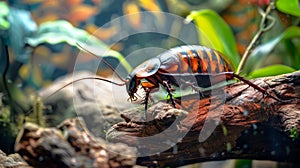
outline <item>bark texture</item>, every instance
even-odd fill
[[[131,109],[123,112],[122,115],[125,120],[113,126],[107,133],[107,139],[112,142],[121,142],[138,148],[138,164],[149,166],[169,166],[174,167],[192,163],[213,160],[233,159],[237,158],[294,162],[299,165],[300,143],[299,137],[300,125],[300,72],[294,73],[273,77],[263,78],[252,80],[253,83],[268,91],[272,95],[277,97],[283,101],[276,100],[254,89],[248,85],[242,82],[237,83],[208,92],[203,93],[204,97],[200,99],[199,94],[191,95],[177,99],[177,109],[172,108],[168,103],[158,103],[150,107],[147,112],[147,122],[145,121],[143,109]]]
[[[0,167],[7,168],[34,168],[30,166],[22,159],[22,157],[18,154],[13,154],[7,155],[2,151],[0,149]]]
[[[173,108],[170,103],[162,102],[154,102],[145,114],[143,106],[136,108],[127,108],[121,114],[122,119],[115,116],[111,120],[107,120],[113,110],[112,114],[119,114],[120,107],[110,107],[109,109],[97,108],[94,113],[87,113],[91,110],[86,107],[97,107],[96,101],[85,98],[81,95],[89,95],[90,89],[83,89],[69,88],[74,97],[78,97],[80,104],[87,104],[76,110],[78,115],[87,114],[83,118],[87,125],[80,119],[67,119],[56,127],[48,128],[42,128],[32,124],[25,125],[16,142],[16,150],[32,167],[137,167],[137,165],[155,167],[176,167],[193,163],[216,160],[233,159],[239,158],[248,159],[283,161],[299,164],[300,144],[299,134],[300,128],[300,72],[273,77],[256,79],[251,81],[269,92],[268,93],[282,100],[278,101],[256,90],[242,82],[236,83],[199,94],[190,95],[176,99],[177,107]],[[106,100],[107,95],[117,90],[105,90],[106,86],[98,90],[100,97],[94,98],[110,106],[115,105]],[[106,134],[106,138],[111,144],[95,137],[87,130],[89,125],[96,133],[103,132],[108,125],[112,125]],[[65,109],[69,109],[74,103],[67,103],[61,108],[57,108],[56,114],[60,114]],[[55,105],[58,101],[53,98],[44,102]],[[99,120],[95,117],[99,114],[105,115],[104,119]],[[63,99],[62,95],[71,95],[66,91],[58,97]],[[125,94],[122,92],[116,94]]]
[[[100,168],[117,167],[133,167],[136,162],[135,152],[123,144],[106,144],[103,140],[95,138],[87,129],[82,119],[78,118],[66,120],[55,128],[41,128],[34,124],[28,123],[25,125],[23,131],[19,133],[15,148],[18,153],[33,167],[71,167],[69,168],[80,167],[85,168],[92,167]]]

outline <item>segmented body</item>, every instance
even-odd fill
[[[148,100],[150,92],[162,85],[167,91],[173,106],[176,107],[175,101],[172,96],[171,92],[175,90],[172,86],[191,86],[194,90],[199,91],[198,87],[209,87],[217,83],[235,78],[236,78],[246,83],[250,86],[278,101],[283,101],[268,93],[267,91],[248,80],[234,73],[232,65],[228,62],[222,54],[210,48],[197,45],[188,45],[186,46],[182,46],[170,49],[155,57],[144,62],[137,67],[124,79],[106,62],[102,60],[106,65],[113,70],[123,83],[118,83],[99,77],[88,77],[75,80],[64,86],[49,96],[49,97],[65,87],[75,82],[86,79],[95,79],[105,81],[120,86],[126,85],[127,92],[130,100],[134,101],[137,100],[136,94],[138,86],[142,85],[146,92],[145,101],[145,111],[147,111]],[[83,50],[96,56],[96,55],[82,47],[78,44]]]
[[[195,45],[191,45],[189,46],[182,46],[171,49],[157,56],[160,60],[161,64],[159,72],[163,72],[180,74],[203,73],[209,73],[214,74],[224,72],[232,71],[233,68],[229,62],[225,60],[224,55],[217,51],[203,46]]]
[[[222,54],[212,49],[203,46],[195,45],[189,45],[187,46],[182,46],[170,49],[166,51],[154,58],[148,60],[137,67],[131,72],[127,79],[129,81],[127,87],[129,95],[133,96],[132,94],[136,92],[136,87],[141,83],[144,88],[152,90],[159,87],[159,83],[165,87],[167,82],[170,86],[168,87],[187,85],[193,83],[195,87],[208,87],[214,84],[218,83],[227,79],[232,78],[232,76],[222,75],[222,73],[227,72],[231,72],[233,68],[230,63],[226,60]],[[140,82],[143,78],[147,82]]]

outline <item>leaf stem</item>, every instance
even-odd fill
[[[242,68],[244,65],[248,57],[250,56],[252,48],[253,48],[255,44],[263,33],[271,29],[274,25],[275,21],[274,17],[273,17],[269,15],[272,10],[275,6],[273,0],[267,7],[265,12],[260,8],[258,8],[258,11],[259,13],[262,17],[259,27],[259,29],[251,41],[242,57],[242,58],[236,71],[236,74],[238,74],[241,72]],[[272,22],[269,24],[267,24],[268,19],[269,20]]]

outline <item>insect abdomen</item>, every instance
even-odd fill
[[[220,53],[210,48],[205,47],[201,46],[181,46],[183,47],[174,48],[174,54],[176,54],[178,58],[179,62],[178,61],[179,66],[177,71],[180,73],[207,73],[214,74],[224,72],[232,71],[232,66],[225,60],[223,55]]]

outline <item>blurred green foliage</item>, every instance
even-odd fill
[[[251,34],[256,31],[257,23],[260,17],[256,11],[258,6],[263,7],[268,1],[256,1],[252,0],[248,2],[240,0],[232,1],[225,1],[220,4],[217,0],[212,2],[200,1],[189,1],[181,0],[176,2],[172,1],[152,0],[154,1],[136,0],[128,2],[119,2],[115,0],[109,1],[70,1],[62,2],[56,0],[52,1],[39,1],[29,2],[10,1],[10,7],[5,2],[1,2],[0,22],[1,27],[11,29],[6,32],[2,30],[2,36],[11,48],[14,55],[11,66],[12,70],[10,77],[12,81],[17,83],[27,90],[38,89],[50,84],[54,79],[65,74],[70,73],[72,63],[78,53],[75,41],[83,43],[87,41],[91,43],[87,45],[92,49],[107,50],[106,54],[107,58],[116,67],[119,63],[128,74],[132,68],[130,64],[125,60],[123,55],[127,55],[139,48],[150,46],[165,46],[170,47],[180,45],[169,38],[159,37],[155,39],[142,36],[131,36],[109,47],[105,43],[119,34],[122,29],[122,25],[108,25],[104,28],[102,26],[119,16],[126,15],[130,15],[145,11],[151,11],[173,12],[181,15],[185,17],[187,14],[187,20],[195,22],[199,29],[198,34],[200,44],[208,46],[222,52],[233,65],[236,69],[243,51],[240,47],[247,44],[251,39]],[[286,46],[286,51],[278,51],[290,53],[289,62],[285,58],[274,63],[289,66],[296,70],[299,69],[298,50],[298,42],[294,40],[294,36],[286,37],[284,33],[274,39],[263,36],[261,43],[256,46],[252,55],[243,70],[244,73],[248,74],[267,65],[266,62],[270,55],[274,55],[273,49],[282,44]],[[298,1],[293,0],[291,5],[283,0],[277,0],[276,7],[282,12],[286,12],[276,19],[277,24],[282,24],[283,29],[294,25],[283,23],[281,20],[298,20],[287,15],[292,15],[297,16],[297,7]],[[137,15],[128,18],[128,22],[133,29],[142,26],[143,22],[142,16]],[[82,67],[87,67],[93,60],[86,59],[80,62]],[[157,24],[163,24],[163,18],[158,18],[153,13],[153,18],[157,20]],[[14,36],[6,36],[7,33],[14,33]],[[30,19],[28,10],[33,17]],[[10,9],[16,14],[10,14]],[[34,57],[29,59],[30,55],[35,55]],[[89,36],[92,32],[94,36]],[[22,31],[13,31],[22,29]],[[32,47],[26,47],[27,44]],[[279,31],[275,32],[281,34]]]
[[[0,10],[1,8],[0,13],[0,28],[1,30],[5,30],[9,28],[10,24],[7,20],[8,19],[6,19],[9,12],[9,9],[6,3],[4,2],[0,2]]]
[[[240,159],[236,161],[235,164],[235,168],[252,168],[252,160],[242,159]]]
[[[299,1],[297,0],[277,0],[276,2],[276,6],[279,11],[289,14],[300,17]]]
[[[217,50],[218,51],[225,54],[225,57],[231,62],[235,69],[236,68],[237,68],[240,58],[236,46],[236,44],[233,33],[229,26],[217,13],[212,10],[205,9],[205,10],[196,11],[192,11],[190,15],[186,16],[188,21],[194,20],[196,24],[199,29],[199,34],[200,44],[204,45]]]
[[[299,41],[300,35],[300,28],[295,26],[290,26],[292,27],[287,28],[284,32],[271,39],[270,38],[267,42],[257,46],[253,51],[244,69],[246,73],[249,73],[255,71],[259,69],[263,66],[265,60],[269,56],[271,55],[276,48],[277,47],[281,45],[280,52],[283,55],[279,55],[284,66],[289,66],[291,71],[291,69],[299,70],[300,68],[300,51],[299,53],[300,45]],[[280,74],[285,72],[280,69],[272,69],[275,71],[274,74]],[[265,75],[263,75],[263,71],[259,70],[261,75],[259,76],[268,76],[267,71]],[[278,71],[277,73],[275,72]]]
[[[262,37],[266,42],[256,45],[252,52],[242,72],[252,78],[270,76],[293,72],[300,69],[300,47],[299,38],[300,28],[294,25],[299,23],[299,18],[292,18],[292,23],[287,27],[283,33],[277,32],[279,35],[270,37],[269,39],[267,31]],[[206,10],[192,11],[190,15],[187,16],[187,21],[194,20],[199,29],[199,34],[200,44],[208,46],[222,52],[234,66],[236,68],[239,62],[240,58],[236,48],[237,44],[234,39],[233,33],[229,26],[218,14],[211,10],[204,9]],[[282,11],[288,14],[296,15],[300,11],[298,1],[293,1],[294,5],[292,5],[283,0],[281,1],[277,1],[276,6]],[[280,60],[275,63],[267,63],[270,59],[270,55],[275,55],[278,54],[282,54],[277,56]],[[276,21],[278,24],[282,23],[278,16]],[[274,54],[274,50],[280,45],[284,47],[280,47]],[[285,15],[280,15],[280,17],[285,17]],[[286,25],[281,25],[279,26],[283,27]]]
[[[45,127],[46,125],[46,118],[43,112],[45,107],[40,97],[36,97],[34,102],[33,105],[33,109],[31,113],[25,118],[25,121],[28,122],[34,123],[40,126]]]
[[[275,64],[273,65],[272,65],[262,68],[256,70],[250,73],[249,75],[251,78],[255,78],[269,76],[274,76],[282,74],[290,73],[295,71],[297,71],[289,66],[284,65],[280,64]]]
[[[3,2],[1,2],[0,9],[2,15],[1,19],[2,18],[0,23],[1,27],[5,27],[4,29],[0,29],[1,40],[8,46],[10,47],[15,59],[19,62],[26,63],[28,63],[28,61],[30,54],[30,50],[24,46],[25,42],[24,44],[26,38],[32,36],[35,32],[37,30],[37,26],[35,22],[31,19],[31,14],[29,11],[9,6]]]
[[[9,152],[13,152],[13,145],[18,132],[18,127],[11,119],[11,110],[10,106],[4,104],[2,100],[3,96],[0,91],[0,126],[1,138],[0,149],[3,151]]]
[[[128,73],[130,72],[132,68],[130,65],[119,52],[117,52],[111,49],[104,43],[87,32],[85,30],[79,29],[75,27],[68,22],[64,20],[60,20],[56,21],[48,22],[43,23],[40,25],[38,30],[34,36],[30,37],[27,38],[26,42],[32,47],[36,47],[43,44],[49,44],[53,45],[61,43],[66,43],[70,45],[71,46],[78,47],[77,43],[81,44],[88,45],[87,46],[96,48],[101,51],[102,51],[103,55],[100,56],[103,57],[107,57],[107,56],[116,58],[120,63],[124,66]]]
[[[290,137],[294,140],[298,139],[299,137],[299,135],[298,130],[296,126],[295,126],[291,128],[290,131]]]

